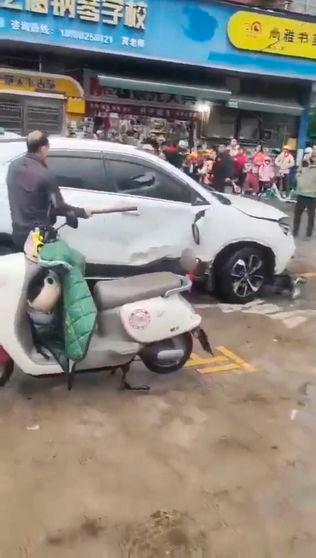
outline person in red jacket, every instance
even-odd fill
[[[174,142],[172,142],[165,148],[164,153],[166,160],[174,166],[178,168],[181,168],[184,162],[186,153],[185,150],[178,145]]]
[[[238,181],[239,187],[240,185],[241,189],[244,183],[246,174],[245,169],[245,167],[248,161],[248,158],[243,147],[239,147],[237,155],[234,158],[234,175],[235,177]]]
[[[252,158],[253,169],[254,174],[258,174],[259,168],[264,162],[266,155],[264,148],[262,144],[258,144],[255,149],[255,150],[254,154]]]

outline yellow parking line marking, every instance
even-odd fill
[[[187,363],[185,367],[194,367],[200,374],[219,373],[227,372],[235,370],[238,373],[255,372],[256,368],[249,363],[245,361],[226,347],[222,346],[216,348],[217,350],[221,354],[211,357],[204,358],[193,352],[190,359]]]
[[[218,351],[222,353],[224,355],[230,360],[234,362],[241,368],[248,372],[255,372],[256,368],[242,359],[234,353],[225,347],[224,346],[220,346],[219,348],[218,346]]]
[[[221,363],[226,362],[228,361],[227,357],[223,356],[217,356],[213,357],[203,358],[199,356],[192,352],[190,360],[186,363],[185,367],[194,367],[202,365],[210,364],[215,363]]]
[[[229,363],[227,360],[227,364],[225,364],[221,366],[212,366],[204,368],[198,369],[197,371],[202,374],[215,373],[226,372],[230,371],[235,370],[238,368],[240,369],[240,367],[237,367],[235,363]]]

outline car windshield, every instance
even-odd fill
[[[4,165],[25,152],[26,152],[26,144],[24,138],[11,140],[5,139],[0,139],[0,165]]]

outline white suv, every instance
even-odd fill
[[[98,215],[88,220],[82,220],[78,230],[63,228],[61,234],[69,244],[83,253],[90,267],[89,274],[113,276],[124,275],[171,267],[174,262],[178,262],[185,248],[191,249],[202,264],[204,278],[210,288],[216,286],[222,296],[229,301],[247,302],[257,296],[263,285],[275,275],[283,272],[294,253],[295,245],[283,212],[268,205],[244,197],[210,192],[179,170],[154,155],[129,146],[99,141],[56,137],[51,139],[48,166],[54,174],[67,202],[76,206],[100,208],[121,203],[131,203],[137,206],[137,211],[121,214]],[[10,161],[25,154],[25,140],[0,142],[0,255],[12,250],[10,218],[6,182],[6,175]]]

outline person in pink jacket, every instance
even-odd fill
[[[252,160],[253,168],[252,170],[254,174],[258,174],[259,166],[263,164],[265,157],[266,159],[266,154],[264,148],[262,144],[258,144],[255,149],[255,151]]]
[[[278,170],[279,174],[279,184],[278,184],[280,192],[288,192],[288,181],[290,169],[295,166],[295,161],[293,156],[290,151],[290,146],[285,145],[281,153],[276,157],[275,164]]]
[[[262,163],[259,167],[258,171],[259,179],[260,193],[264,192],[265,191],[269,188],[271,187],[273,179],[274,179],[275,175],[274,169],[270,158],[266,155]]]

